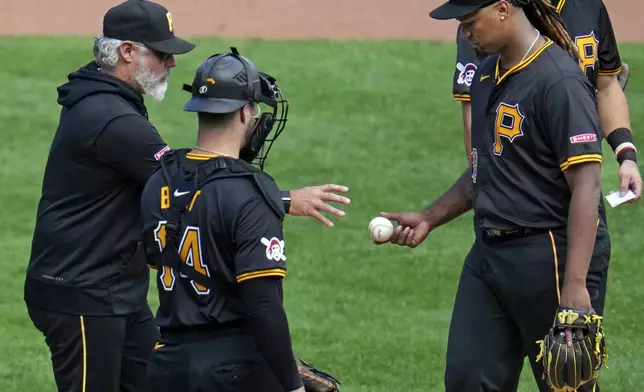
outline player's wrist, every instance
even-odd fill
[[[291,196],[291,191],[287,190],[281,190],[280,192],[280,196],[284,206],[284,210],[286,214],[289,214],[290,210],[292,197]]]
[[[621,165],[624,161],[629,160],[637,163],[637,150],[633,142],[632,133],[630,129],[621,127],[623,128],[618,128],[611,132],[606,138],[608,143],[614,151],[617,162]]]
[[[571,270],[567,271],[564,277],[563,288],[566,289],[574,289],[582,287],[586,288],[586,282],[587,274],[580,273],[576,273]]]
[[[423,216],[423,220],[429,225],[429,231],[431,231],[440,225],[439,224],[436,215],[431,209],[430,207],[429,207],[419,212]]]
[[[627,150],[622,153],[618,155],[616,154],[617,161],[620,166],[626,161],[632,161],[637,164],[637,159],[635,147],[633,145],[633,150]]]

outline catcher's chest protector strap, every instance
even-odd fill
[[[200,273],[193,267],[182,261],[179,255],[180,229],[182,217],[197,191],[209,182],[224,178],[239,177],[247,177],[253,179],[261,193],[275,212],[282,218],[284,217],[283,207],[276,184],[260,172],[254,170],[250,171],[233,160],[225,158],[214,159],[199,165],[196,171],[188,172],[184,171],[177,156],[173,153],[163,155],[161,162],[161,166],[171,198],[170,206],[167,210],[166,233],[166,243],[160,255],[156,257],[158,266],[167,266],[179,272],[199,284],[210,289],[217,287],[222,289],[225,284],[215,277],[209,277]],[[273,198],[268,195],[275,195]]]

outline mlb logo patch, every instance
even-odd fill
[[[266,255],[267,259],[277,261],[286,261],[286,258],[284,254],[284,245],[285,245],[284,241],[274,237],[269,240],[266,238],[261,238],[261,243],[266,246]]]
[[[597,137],[596,134],[590,133],[585,133],[587,134],[582,134],[574,136],[569,138],[570,139],[570,143],[574,144],[579,143],[593,142],[597,141]]]

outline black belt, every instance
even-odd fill
[[[506,238],[519,237],[531,234],[545,233],[549,229],[533,228],[518,228],[514,229],[502,230],[490,228],[482,228],[482,232],[488,237],[493,238]]]

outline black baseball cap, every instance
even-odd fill
[[[171,54],[183,54],[191,51],[196,45],[175,36],[171,13],[163,6],[153,2],[144,0],[128,0],[108,10],[103,19],[103,36],[110,38],[139,42],[159,52]]]
[[[497,2],[499,0],[450,0],[430,12],[429,16],[434,19],[441,20],[446,20],[459,18],[479,10],[480,9]]]

